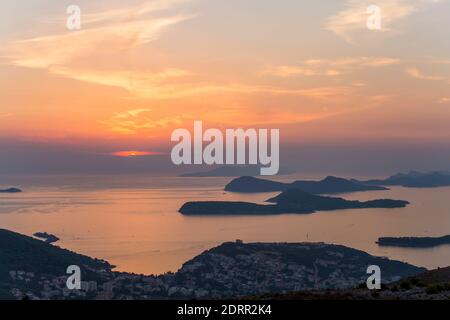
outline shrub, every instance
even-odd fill
[[[403,290],[407,290],[411,289],[411,285],[408,281],[404,281],[400,284],[400,288]]]

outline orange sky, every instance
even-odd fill
[[[82,29],[71,32],[65,28],[66,13],[64,4],[6,0],[0,18],[2,22],[0,58],[0,137],[37,141],[87,144],[91,141],[109,143],[120,141],[123,149],[110,152],[141,149],[155,151],[169,147],[171,130],[181,127],[191,128],[194,120],[203,120],[206,126],[223,128],[246,127],[281,128],[283,142],[307,143],[334,141],[359,143],[378,141],[448,143],[450,136],[450,53],[449,1],[415,0],[375,1],[382,9],[383,28],[379,32],[366,29],[366,8],[369,2],[347,0],[334,3],[315,3],[295,1],[200,1],[191,0],[117,1],[77,1],[82,10]]]

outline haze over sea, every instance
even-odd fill
[[[105,259],[117,266],[117,270],[148,274],[175,271],[186,261],[205,250],[226,241],[241,239],[247,242],[298,242],[305,241],[341,244],[369,252],[374,255],[385,256],[428,268],[450,266],[450,245],[424,249],[416,249],[379,247],[375,242],[380,236],[439,236],[450,233],[450,187],[423,189],[393,187],[388,191],[361,192],[339,195],[347,199],[366,200],[380,198],[403,199],[411,202],[406,208],[394,209],[375,209],[341,210],[303,215],[291,214],[268,216],[204,216],[200,217],[184,216],[176,212],[185,201],[218,200],[261,202],[278,193],[242,194],[224,192],[223,187],[233,178],[192,178],[144,176],[140,175],[48,176],[19,177],[0,176],[0,186],[20,186],[25,192],[18,194],[0,194],[0,227],[30,235],[38,231],[45,231],[56,235],[62,239],[56,245],[94,257]],[[276,178],[278,180],[292,181],[306,176],[290,175]],[[323,174],[306,178],[324,178]]]

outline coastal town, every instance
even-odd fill
[[[296,292],[307,292],[311,295],[330,294],[342,294],[346,292],[347,296],[356,299],[369,299],[375,293],[365,287],[367,277],[366,270],[367,264],[379,264],[383,272],[383,283],[395,283],[406,277],[422,273],[424,269],[385,258],[373,257],[364,252],[342,246],[319,243],[245,243],[238,239],[234,242],[228,242],[204,252],[186,263],[177,272],[158,275],[143,275],[114,271],[109,267],[97,268],[88,267],[88,279],[81,279],[80,289],[70,290],[67,285],[68,275],[62,270],[60,275],[39,273],[28,270],[9,270],[10,292],[14,299],[30,299],[34,300],[65,299],[69,300],[84,299],[106,300],[115,299],[123,300],[134,299],[211,299],[252,297],[270,294],[288,294]],[[429,296],[430,288],[411,285],[407,286],[400,284],[393,290],[376,290],[376,295],[387,299],[396,298],[419,298],[424,295]],[[433,293],[435,297],[450,297],[450,288],[444,287]]]

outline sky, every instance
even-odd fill
[[[179,172],[170,162],[171,132],[178,127],[192,130],[194,120],[202,120],[207,128],[279,128],[281,136],[281,165],[306,172],[354,172],[358,174],[393,173],[399,170],[450,170],[450,0],[327,0],[321,1],[275,0],[165,0],[101,1],[3,0],[0,17],[0,173],[161,172]],[[81,10],[81,30],[69,30],[66,26],[68,5],[77,5]],[[381,30],[368,30],[369,5],[377,5],[381,10]]]

